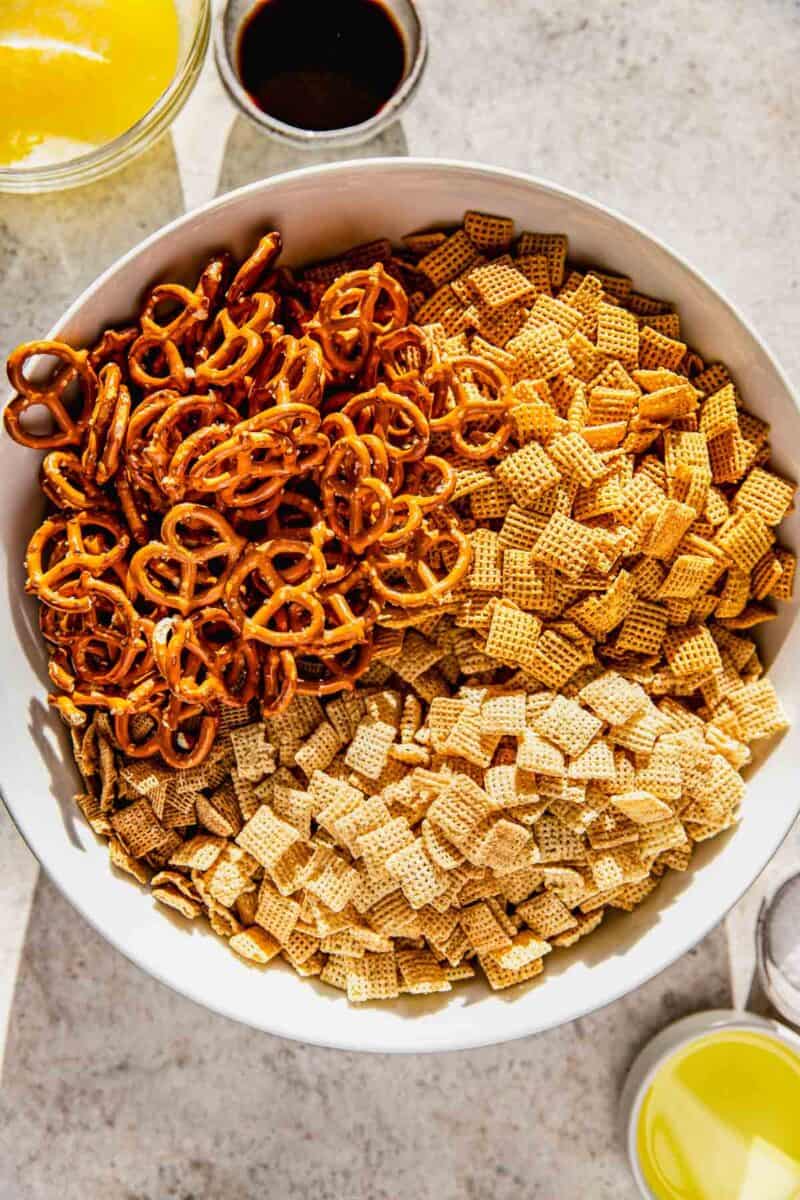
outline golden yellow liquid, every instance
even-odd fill
[[[143,116],[169,84],[175,72],[178,55],[179,27],[173,0],[0,0],[0,165],[30,165],[54,162],[88,151],[124,132]]]
[[[800,1057],[784,1044],[766,1034],[732,1031],[709,1035],[679,1052],[661,1067],[645,1097],[637,1130],[638,1156],[646,1182],[658,1200],[796,1200],[800,1195]]]

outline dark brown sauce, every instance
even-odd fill
[[[238,70],[242,84],[261,110],[287,124],[309,130],[332,130],[358,124],[375,115],[396,91],[405,70],[405,48],[402,35],[390,14],[377,0],[265,0],[254,8],[243,23],[238,42]]]

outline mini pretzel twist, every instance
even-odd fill
[[[499,367],[483,359],[470,355],[460,355],[443,364],[435,365],[429,372],[426,381],[434,396],[434,408],[429,422],[432,432],[448,431],[456,454],[475,461],[479,461],[498,456],[514,430],[510,410],[515,401],[506,377]]]
[[[379,263],[368,269],[354,271],[341,276],[323,295],[315,318],[308,326],[308,334],[319,341],[328,370],[334,378],[349,379],[359,374],[367,361],[377,338],[405,325],[408,313],[408,302],[402,286]]]
[[[50,517],[43,522],[31,538],[27,549],[25,563],[27,576],[26,589],[43,601],[59,609],[87,612],[91,607],[91,597],[82,591],[69,593],[62,585],[86,572],[96,578],[124,559],[130,542],[129,535],[117,518],[108,512],[87,510],[64,516]]]
[[[188,703],[206,706],[218,702],[235,706],[246,704],[256,694],[260,662],[255,647],[243,639],[234,620],[224,608],[217,606],[200,609],[187,618],[173,616],[164,618],[154,626],[151,639],[154,661],[173,694]]]
[[[296,338],[287,333],[275,340],[262,359],[254,376],[248,399],[249,411],[252,415],[274,404],[283,405],[291,403],[298,403],[319,408],[325,382],[325,364],[320,346],[308,337]]]
[[[18,346],[9,357],[7,365],[8,378],[16,393],[5,407],[4,419],[7,432],[18,443],[36,449],[56,449],[79,444],[93,407],[97,390],[97,378],[90,363],[88,350],[76,350],[63,342],[49,341],[33,341]],[[37,432],[26,429],[22,423],[22,416],[30,409],[46,408],[54,427],[50,432]],[[35,380],[26,377],[25,368],[30,361],[40,355],[57,359],[61,365],[53,368],[45,379]],[[77,396],[70,398],[68,394],[73,385],[77,385]]]
[[[116,362],[109,362],[100,370],[98,396],[88,423],[82,465],[87,477],[103,487],[118,471],[131,409],[131,398],[129,389],[122,380],[122,370]]]
[[[245,544],[220,513],[204,506],[186,503],[177,505],[169,511],[162,522],[160,542],[151,542],[137,550],[130,563],[131,589],[157,605],[176,610],[185,616],[194,610],[214,603],[222,597],[231,571]],[[216,573],[210,569],[215,564]]]

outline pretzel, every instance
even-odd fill
[[[223,251],[212,256],[203,268],[194,290],[196,295],[201,296],[209,313],[205,322],[199,321],[186,330],[182,340],[184,351],[190,355],[200,349],[206,335],[206,324],[214,317],[224,301],[224,294],[233,272],[233,258],[229,252]]]
[[[160,487],[171,500],[176,501],[183,498],[189,493],[200,494],[214,490],[213,486],[208,486],[198,466],[202,459],[207,464],[206,454],[227,442],[231,436],[231,428],[228,424],[217,422],[199,428],[190,433],[179,442],[171,458],[166,472],[160,479]]]
[[[390,488],[385,483],[371,474],[372,462],[367,446],[355,433],[341,438],[334,443],[320,476],[320,489],[323,507],[328,524],[335,535],[350,545],[357,554],[362,554],[370,544],[380,539],[393,521],[394,501]]]
[[[285,710],[297,693],[298,683],[298,676],[295,656],[287,649],[269,648],[266,653],[266,659],[263,669],[263,686],[261,702],[262,716],[267,719]]]
[[[117,475],[115,482],[116,491],[120,506],[120,510],[134,540],[141,544],[148,540],[148,529],[146,517],[143,512],[127,469]]]
[[[221,439],[208,435],[209,446],[195,461],[188,470],[187,479],[189,486],[202,493],[213,493],[231,489],[235,492],[239,483],[250,490],[254,481],[278,476],[283,480],[291,473],[286,464],[287,456],[291,457],[294,447],[288,438],[277,436],[269,431],[250,430],[240,422]],[[181,457],[194,453],[195,442],[183,450]]]
[[[308,333],[319,342],[328,368],[334,378],[351,378],[360,373],[368,358],[377,337],[392,332],[405,324],[408,312],[408,302],[402,286],[378,263],[368,269],[353,271],[339,277],[322,296],[316,316],[308,325]]]
[[[498,366],[474,355],[462,355],[432,367],[425,380],[434,395],[434,406],[430,419],[430,429],[435,432],[448,431],[455,452],[476,461],[498,456],[514,429],[510,413],[514,398],[505,375]],[[471,427],[476,441],[465,436]]]
[[[8,378],[16,393],[5,408],[4,419],[7,432],[16,442],[34,449],[56,449],[79,444],[82,432],[90,417],[97,390],[97,380],[86,350],[75,350],[64,342],[48,341],[32,341],[18,346],[9,357],[7,365]],[[21,423],[23,414],[38,407],[47,408],[55,428],[50,432],[38,433],[26,430]],[[28,362],[41,354],[58,359],[62,365],[52,370],[46,379],[40,381],[28,379],[23,371]],[[72,384],[77,384],[77,403],[69,399],[67,394]]]
[[[134,325],[125,327],[119,330],[106,329],[89,353],[89,363],[98,375],[102,367],[108,364],[116,364],[120,369],[127,368],[127,357],[131,346],[139,334],[139,327]]]
[[[441,529],[424,522],[400,550],[384,551],[377,549],[370,554],[369,567],[375,592],[386,603],[405,608],[419,607],[441,598],[451,591],[464,579],[471,562],[471,548],[468,539],[452,517]],[[443,574],[438,574],[434,564],[434,552],[439,552],[445,544],[455,548],[456,556],[453,566]]]
[[[54,450],[47,454],[42,463],[41,489],[57,508],[82,510],[93,508],[109,507],[111,501],[88,477],[81,460],[72,451]]]
[[[172,399],[155,418],[147,431],[147,438],[141,446],[141,457],[148,471],[163,491],[163,479],[169,474],[173,455],[189,433],[197,427],[220,421],[234,422],[237,416],[236,411],[214,394],[206,395],[191,395]]]
[[[256,284],[268,274],[282,249],[282,240],[278,231],[272,231],[262,237],[256,248],[239,268],[226,292],[226,298],[229,303],[235,303],[245,295],[255,290]]]
[[[430,428],[428,420],[415,402],[407,397],[389,389],[384,383],[378,383],[376,387],[353,397],[344,405],[343,412],[352,422],[358,433],[370,432],[384,443],[388,456],[398,462],[407,462],[423,457],[429,442]]]
[[[100,370],[98,395],[88,423],[85,446],[81,462],[87,478],[102,486],[112,478],[118,469],[131,409],[130,391],[122,381],[122,370],[116,362],[109,362]]]
[[[328,696],[343,691],[354,691],[356,682],[368,669],[372,660],[372,639],[369,633],[362,642],[334,653],[323,654],[304,651],[295,655],[294,660],[297,675],[295,690],[297,695]]]
[[[85,511],[65,516],[46,518],[29,541],[25,561],[27,577],[26,590],[35,594],[41,600],[63,610],[86,611],[91,607],[91,598],[83,593],[69,594],[62,589],[63,582],[87,572],[95,578],[123,559],[130,543],[129,535],[115,516],[103,511]]]
[[[67,645],[67,649],[75,676],[79,680],[103,686],[122,683],[130,676],[136,660],[147,646],[143,636],[143,623],[126,594],[118,585],[90,576],[85,571],[80,577],[70,582],[64,590],[88,597],[91,603],[86,611],[81,613]]]
[[[242,638],[237,625],[223,607],[206,607],[185,618],[172,616],[164,618],[154,626],[151,638],[154,661],[173,695],[186,702],[205,706],[216,701],[235,706],[246,704],[256,693],[259,669],[259,662],[255,647]],[[204,679],[197,679],[202,671]]]
[[[221,388],[243,380],[260,358],[264,342],[260,331],[269,324],[274,313],[274,301],[269,295],[254,296],[254,311],[239,324],[227,309],[222,309],[215,318],[202,353],[203,357],[197,356],[194,377],[195,388],[202,391],[212,386]]]
[[[325,626],[320,637],[313,647],[323,655],[340,651],[365,642],[369,630],[373,627],[381,613],[381,606],[374,596],[371,573],[367,564],[362,561],[342,579],[322,587],[319,594],[325,611]]]
[[[248,399],[249,412],[251,416],[272,404],[298,403],[319,408],[325,382],[325,369],[323,356],[319,345],[308,337],[296,338],[287,333],[275,340],[262,359],[254,376]]]
[[[314,642],[322,633],[325,621],[323,605],[314,593],[325,578],[326,562],[318,544],[278,538],[249,550],[232,571],[225,589],[226,605],[246,637],[277,649],[288,649]],[[286,583],[274,560],[286,555],[298,557],[307,570],[300,582]],[[294,611],[296,628],[292,628],[288,616],[290,608]],[[305,615],[301,623],[297,618],[298,610]]]
[[[181,393],[188,392],[194,373],[184,362],[180,352],[181,342],[206,321],[209,311],[209,301],[204,295],[177,284],[161,284],[152,289],[140,316],[141,334],[129,349],[128,364],[132,380],[140,387],[147,390],[169,387]],[[179,306],[177,314],[162,322],[157,319],[160,305],[171,302]]]
[[[219,722],[218,716],[207,713],[197,704],[187,704],[169,692],[165,685],[154,694],[144,712],[152,718],[152,730],[141,738],[135,738],[131,724],[132,712],[126,711],[114,716],[114,732],[117,743],[125,755],[131,758],[150,758],[159,753],[167,764],[177,769],[186,769],[200,764],[207,756],[214,742]]]
[[[364,367],[363,380],[368,387],[373,387],[381,380],[392,386],[409,378],[424,377],[429,370],[438,363],[438,355],[432,339],[418,325],[409,324],[377,338]]]
[[[164,517],[161,528],[162,541],[149,543],[137,550],[130,563],[130,580],[132,589],[157,605],[177,609],[184,617],[196,609],[215,603],[222,597],[231,571],[244,546],[244,540],[232,528],[221,514],[204,506],[185,503],[174,506]],[[216,561],[223,568],[216,574],[212,573],[208,565]],[[164,568],[164,575],[153,570],[154,566]]]

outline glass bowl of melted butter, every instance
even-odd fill
[[[0,191],[31,193],[71,187],[93,181],[120,167],[153,143],[170,125],[192,91],[207,49],[210,26],[210,0],[61,0],[58,4],[42,4],[34,0],[4,0],[0,5],[0,76],[3,80],[3,102],[0,106]]]

